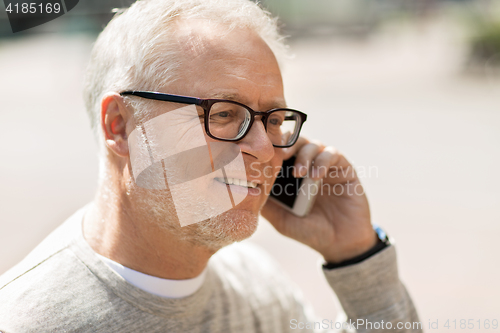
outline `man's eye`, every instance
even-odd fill
[[[230,115],[228,111],[221,111],[223,112],[218,112],[214,114],[213,115],[217,117],[226,118],[230,116],[228,115]]]
[[[229,111],[222,111],[214,112],[210,114],[210,120],[213,121],[231,121],[232,118],[234,118],[234,111],[233,113],[230,109]]]
[[[268,123],[274,126],[281,126],[282,122],[283,122],[281,118],[275,117],[274,118],[270,118],[268,121]]]

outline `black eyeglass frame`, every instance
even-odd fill
[[[272,113],[280,111],[291,111],[297,113],[300,117],[297,131],[291,143],[286,145],[277,145],[273,144],[274,147],[281,148],[287,148],[293,146],[296,142],[299,136],[303,124],[307,119],[307,115],[300,111],[287,108],[275,108],[264,112],[256,111],[241,103],[235,101],[223,99],[204,99],[193,97],[179,95],[175,95],[157,92],[145,91],[125,91],[120,93],[121,96],[137,96],[143,98],[154,100],[185,104],[193,104],[202,107],[204,111],[204,118],[205,130],[208,136],[214,139],[224,141],[233,142],[242,140],[249,132],[254,122],[256,116],[260,116],[267,133],[267,119]],[[245,132],[241,137],[234,139],[225,139],[216,137],[212,135],[209,129],[209,120],[210,110],[213,104],[218,102],[227,102],[236,104],[244,108],[250,112],[251,118],[249,123]]]

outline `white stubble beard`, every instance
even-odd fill
[[[167,190],[158,190],[154,191],[141,188],[131,179],[127,183],[127,195],[131,201],[135,202],[135,209],[140,216],[155,224],[168,233],[173,234],[181,240],[188,242],[194,245],[205,247],[213,251],[217,250],[232,243],[241,241],[251,236],[256,230],[258,223],[258,216],[249,210],[232,209],[223,213],[200,222],[181,227],[176,214],[175,206]],[[202,200],[198,200],[197,205],[202,205],[206,204]],[[211,207],[203,207],[203,209],[211,210]]]

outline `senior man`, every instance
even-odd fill
[[[0,278],[0,332],[240,332],[333,331],[352,329],[361,331],[419,332],[418,318],[410,298],[398,277],[394,245],[376,235],[371,224],[368,204],[355,173],[331,173],[330,170],[348,170],[352,167],[345,157],[334,148],[298,136],[303,114],[286,106],[278,60],[284,49],[273,19],[252,2],[244,0],[142,0],[117,15],[103,31],[94,46],[86,77],[85,96],[87,107],[101,150],[100,180],[95,200],[67,220],[20,263]],[[259,212],[280,232],[317,250],[325,258],[324,273],[354,327],[339,326],[332,321],[314,322],[293,284],[288,281],[276,264],[260,250],[244,243],[232,244],[247,238],[256,230]],[[340,185],[345,192],[321,192],[308,216],[299,218],[267,198],[283,161],[296,155],[296,176],[308,175],[321,181],[322,188]],[[237,148],[232,160],[241,162],[239,175],[228,167],[222,177],[215,177],[216,147],[221,142]],[[193,133],[202,133],[201,147],[210,147],[210,155],[199,154],[183,159],[154,158],[167,147],[178,154],[201,143]],[[188,171],[208,176],[208,181],[189,188],[176,178]],[[225,209],[218,191],[225,188],[232,193],[230,209]],[[297,123],[288,134],[280,133],[282,123],[291,119]],[[228,130],[235,120],[240,119],[234,133]],[[212,165],[212,170],[201,170],[203,165]]]

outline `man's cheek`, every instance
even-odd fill
[[[262,169],[262,171],[265,179],[263,184],[262,185],[262,190],[266,196],[269,196],[275,181],[279,172],[281,168],[281,166],[278,167],[269,165]]]
[[[282,164],[280,163],[279,165],[269,166],[267,167],[266,172],[267,173],[266,178],[270,178],[273,185],[275,181],[282,168]]]
[[[264,176],[265,182],[263,185],[263,191],[267,197],[270,193],[278,175],[282,167],[283,160],[280,154],[273,159],[273,160],[271,165],[267,165],[267,166],[263,168],[262,172]]]
[[[259,178],[263,175],[263,171],[262,173],[260,166],[260,163],[253,162],[249,165],[248,169],[250,170],[250,175],[251,173],[252,177]]]

